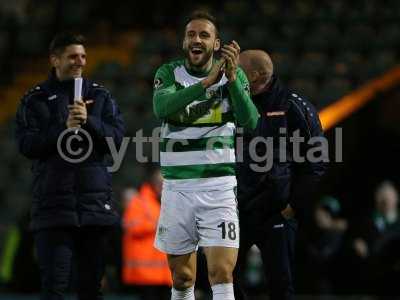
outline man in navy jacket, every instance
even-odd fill
[[[34,177],[33,184],[33,199],[31,211],[31,227],[34,231],[37,256],[41,273],[42,291],[42,299],[64,299],[64,292],[68,289],[73,259],[77,261],[77,287],[79,299],[102,299],[100,287],[104,269],[104,240],[107,232],[115,225],[120,224],[113,198],[111,184],[111,175],[107,170],[106,159],[110,151],[106,140],[108,136],[118,149],[122,141],[125,129],[121,114],[109,91],[99,85],[84,78],[82,86],[82,99],[74,102],[74,78],[81,77],[86,61],[84,38],[80,35],[64,33],[56,36],[50,44],[50,60],[52,67],[49,78],[26,93],[23,97],[16,116],[16,133],[19,151],[33,162],[32,169]],[[84,160],[77,157],[78,153],[89,154]]]
[[[243,132],[243,160],[237,164],[238,193],[238,201],[241,236],[238,261],[236,271],[236,280],[240,281],[248,250],[255,244],[260,250],[271,299],[293,299],[293,266],[295,234],[297,230],[297,221],[295,216],[301,215],[308,206],[316,190],[317,184],[324,172],[325,168],[327,149],[323,149],[321,140],[323,133],[317,112],[311,103],[283,86],[273,72],[273,64],[268,54],[260,50],[250,50],[240,53],[240,63],[249,80],[252,99],[257,107],[260,117],[257,127],[253,132]],[[242,289],[236,289],[236,299],[247,299]],[[313,159],[309,157],[310,151],[314,151]]]

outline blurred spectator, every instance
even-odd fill
[[[400,271],[398,266],[400,261],[398,252],[393,249],[399,249],[400,235],[400,221],[398,211],[398,192],[393,183],[384,180],[377,188],[375,192],[375,208],[372,214],[359,222],[358,226],[355,226],[351,241],[351,250],[359,265],[360,275],[361,281],[359,285],[364,286],[366,282],[372,288],[374,293],[381,295],[387,295],[395,292],[394,278],[388,274],[396,273],[398,278]]]
[[[151,172],[148,182],[145,182],[139,189],[138,194],[134,195],[132,199],[128,204],[123,216],[123,253],[122,280],[125,285],[134,286],[135,291],[139,293],[143,300],[164,299],[166,300],[170,298],[170,289],[172,282],[171,275],[168,266],[166,255],[154,248],[153,244],[157,226],[160,210],[160,200],[162,184],[162,179],[160,169],[156,169]]]
[[[25,210],[15,225],[9,227],[5,235],[5,244],[3,248],[0,252],[0,283],[8,292],[21,292],[26,293],[39,292],[40,290],[39,270],[34,252],[33,234],[29,229],[30,215],[30,210]]]
[[[343,248],[345,234],[348,227],[347,221],[340,217],[341,207],[339,201],[331,196],[324,196],[317,204],[314,211],[314,225],[310,232],[311,236],[306,248],[308,259],[313,270],[312,282],[313,288],[320,293],[324,293],[333,292],[335,283],[337,283],[338,277],[340,273],[340,255]]]
[[[399,231],[400,227],[400,220],[398,214],[398,192],[392,183],[388,181],[385,181],[379,185],[375,193],[375,209],[371,217],[370,216],[361,224],[359,234],[354,240],[352,245],[356,255],[361,258],[366,258],[380,250],[385,239],[391,237]]]
[[[124,212],[127,207],[128,207],[130,202],[138,195],[138,191],[134,188],[131,187],[124,189],[121,194],[121,207]]]

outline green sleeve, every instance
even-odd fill
[[[253,103],[250,96],[249,85],[247,78],[243,71],[238,67],[237,76],[235,81],[228,84],[228,90],[231,97],[231,100],[235,117],[238,124],[246,129],[255,129],[259,116],[257,109]]]
[[[164,65],[158,69],[156,73],[154,82],[153,105],[154,112],[157,118],[162,119],[166,118],[182,110],[190,103],[199,97],[206,91],[200,82],[189,87],[177,90],[173,74],[167,65]]]

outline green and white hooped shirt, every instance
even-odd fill
[[[223,189],[236,186],[235,167],[235,145],[234,141],[236,129],[235,122],[237,118],[235,111],[235,103],[245,106],[250,104],[250,113],[258,118],[258,114],[250,98],[247,79],[242,70],[238,69],[237,80],[230,85],[224,74],[219,82],[206,89],[199,82],[205,78],[204,74],[191,74],[186,68],[182,59],[164,65],[159,68],[155,76],[154,87],[154,109],[157,115],[163,119],[161,131],[160,154],[160,161],[161,169],[164,179],[164,187],[174,190],[198,190]],[[163,115],[163,111],[169,112]],[[234,101],[233,97],[239,98]]]

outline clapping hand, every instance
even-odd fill
[[[236,75],[239,58],[240,50],[240,48],[237,42],[233,40],[230,44],[223,45],[221,49],[223,59],[226,61],[225,73],[227,78],[229,82],[232,82],[236,80]]]

